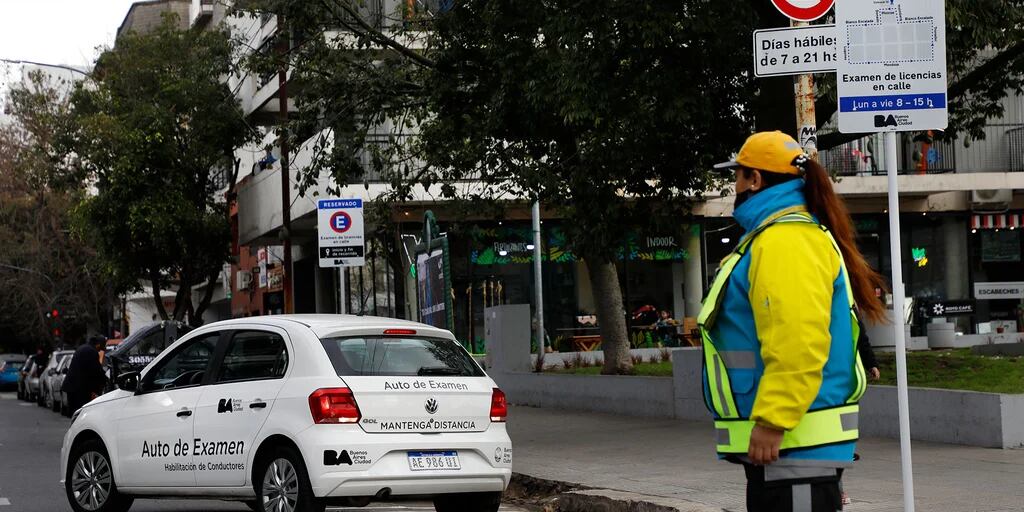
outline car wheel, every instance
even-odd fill
[[[52,405],[51,407],[52,411],[56,412],[60,412],[62,409],[62,402],[61,402],[55,398],[51,398]]]
[[[45,397],[42,391],[41,390],[37,393],[36,398],[36,404],[40,407],[44,407],[46,406]]]
[[[498,512],[501,502],[502,492],[490,492],[488,493],[472,493],[450,494],[439,495],[434,497],[434,505],[436,512]]]
[[[54,401],[52,395],[52,393],[48,392],[47,392],[45,396],[44,402],[44,406],[49,409],[52,410],[54,409]]]
[[[316,498],[312,491],[307,472],[301,457],[294,449],[287,447],[277,447],[266,457],[262,458],[263,463],[256,475],[261,475],[254,481],[258,512],[324,512],[325,502]]]
[[[103,444],[97,440],[88,440],[73,448],[67,467],[65,486],[67,497],[74,512],[127,512],[132,505],[134,499],[118,492],[113,476],[108,454]]]

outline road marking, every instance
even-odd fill
[[[18,405],[23,406],[32,406],[37,404],[31,403],[21,403]]]
[[[9,499],[0,497],[0,506],[10,506],[11,504]]]

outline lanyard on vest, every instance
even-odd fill
[[[720,311],[729,277],[758,235],[773,225],[783,223],[803,223],[816,225],[826,234],[839,258],[850,308],[856,385],[845,405],[806,413],[798,426],[784,435],[782,449],[801,448],[857,439],[858,402],[866,389],[866,376],[856,346],[859,334],[855,299],[841,249],[826,227],[816,222],[803,210],[785,211],[770,219],[741,239],[735,249],[722,262],[707,296],[698,319],[704,350],[704,365],[710,393],[709,407],[717,415],[716,428],[719,453],[746,453],[753,422],[741,416],[735,402],[728,373],[729,369],[750,363],[748,353],[719,352],[709,334]]]

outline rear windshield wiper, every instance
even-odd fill
[[[416,374],[419,376],[424,376],[435,375],[440,376],[453,375],[461,375],[463,374],[462,370],[446,367],[421,367]]]

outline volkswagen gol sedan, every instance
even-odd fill
[[[331,315],[296,315],[237,319],[207,325],[178,340],[141,371],[118,376],[117,389],[92,401],[76,413],[63,442],[61,475],[71,507],[78,512],[127,511],[136,498],[164,497],[232,499],[246,502],[254,511],[323,511],[326,505],[363,506],[376,499],[404,495],[432,496],[437,512],[496,512],[511,477],[512,447],[505,426],[507,409],[504,395],[450,332],[421,324],[384,318]]]

